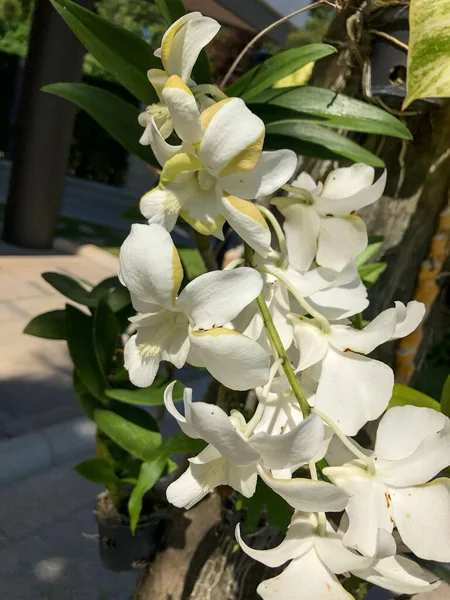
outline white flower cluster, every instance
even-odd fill
[[[180,368],[186,363],[206,368],[217,380],[235,391],[256,388],[259,405],[249,422],[235,409],[229,415],[215,405],[192,401],[192,390],[185,389],[183,416],[172,401],[173,383],[166,390],[165,405],[187,436],[204,439],[209,445],[190,462],[188,470],[168,488],[167,499],[176,506],[190,508],[218,485],[228,485],[247,497],[254,495],[258,476],[295,509],[286,539],[272,550],[252,550],[236,531],[238,542],[247,554],[273,568],[292,560],[280,576],[262,582],[257,591],[264,600],[349,599],[336,575],[350,573],[399,593],[414,593],[435,588],[439,582],[410,559],[396,553],[399,542],[422,559],[450,561],[450,480],[436,477],[450,462],[450,421],[431,409],[409,406],[390,408],[380,420],[374,452],[364,449],[351,439],[366,423],[379,418],[388,406],[395,380],[389,366],[366,356],[380,344],[412,333],[424,315],[424,305],[414,302],[388,309],[361,330],[353,327],[349,319],[367,307],[367,292],[357,272],[355,258],[369,243],[364,223],[354,212],[378,200],[384,191],[385,173],[374,183],[374,169],[361,164],[332,171],[323,186],[304,173],[288,186],[298,163],[292,151],[262,152],[265,126],[239,98],[228,98],[212,86],[196,85],[190,74],[201,50],[217,32],[220,25],[196,12],[178,19],[167,31],[158,52],[165,70],[151,70],[148,75],[161,100],[139,117],[145,131],[140,142],[149,144],[162,167],[160,184],[141,199],[141,210],[150,225],[134,225],[120,252],[120,278],[129,290],[137,314],[132,320],[137,330],[125,346],[125,364],[134,385],[151,386],[162,359]],[[247,244],[247,265],[237,259],[229,270],[210,272],[195,279],[179,293],[184,271],[170,234],[180,214],[196,231],[221,238],[225,219]],[[272,200],[285,217],[283,231],[270,211],[249,201],[275,193],[283,185],[290,195]],[[344,511],[338,528],[329,523],[324,513]],[[268,220],[278,238],[279,251],[272,249]],[[172,146],[164,140],[175,131],[180,143]],[[316,462],[325,459],[327,465],[318,475]]]

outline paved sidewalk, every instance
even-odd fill
[[[130,600],[134,589],[137,571],[114,573],[106,570],[101,563],[98,552],[97,526],[93,513],[96,496],[102,488],[80,478],[72,469],[73,464],[65,464],[16,484],[0,493],[0,597],[9,600]]]
[[[71,255],[56,251],[36,252],[22,250],[11,245],[0,243],[0,325],[2,333],[0,348],[0,439],[19,435],[81,415],[72,390],[72,368],[65,342],[41,339],[22,334],[23,329],[30,319],[40,313],[64,307],[65,299],[41,278],[42,271],[57,271],[94,283],[117,273],[117,259],[93,247],[84,246],[81,254]]]

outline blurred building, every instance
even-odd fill
[[[310,0],[183,0],[187,11],[199,11],[214,18],[224,25],[226,25],[250,32],[260,31],[278,19],[310,4]],[[273,29],[268,35],[273,41],[280,44],[284,43],[289,32],[295,29],[303,27],[309,15],[308,11]]]

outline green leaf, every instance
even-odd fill
[[[415,99],[430,97],[450,97],[450,37],[448,24],[450,17],[450,0],[411,0],[409,12],[410,29],[407,74],[407,95],[403,104],[403,109],[407,108]]]
[[[66,339],[66,331],[65,310],[55,310],[49,312],[43,313],[33,318],[26,326],[23,333],[37,337],[48,339],[61,340]]]
[[[413,406],[430,408],[440,412],[441,410],[441,404],[429,396],[410,387],[398,383],[394,385],[393,394],[389,403],[388,409],[398,406],[412,405]]]
[[[112,411],[100,409],[95,411],[94,418],[99,428],[118,445],[134,456],[144,461],[152,459],[151,452],[161,444],[161,435],[157,432],[147,429],[142,426],[135,423]]]
[[[442,390],[441,397],[441,410],[443,414],[450,418],[450,374],[446,379]]]
[[[262,516],[264,516],[270,524],[279,528],[282,532],[286,531],[292,516],[293,510],[284,499],[279,496],[260,479],[258,479],[256,491],[254,495],[248,499],[243,497],[243,503],[247,508],[245,522],[244,526],[246,531],[255,531]]]
[[[250,110],[258,113],[258,105],[265,105],[283,108],[302,113],[295,118],[300,121],[310,122],[312,117],[316,118],[321,125],[355,131],[385,135],[406,139],[412,139],[411,134],[403,123],[386,111],[363,102],[325,89],[308,86],[301,87],[269,90],[252,99],[249,105]],[[263,112],[268,106],[262,106]]]
[[[165,20],[168,26],[183,16],[186,12],[184,8],[183,4],[181,0],[155,0],[155,3],[161,14]]]
[[[169,458],[175,454],[199,454],[206,446],[206,442],[200,439],[193,439],[182,433],[166,438],[160,446],[151,453],[151,459],[155,460],[158,458],[162,458],[167,462]]]
[[[117,312],[128,306],[131,302],[129,291],[122,285],[117,277],[113,276],[105,279],[94,287],[91,292],[90,296],[97,299],[105,298],[109,306],[113,312]]]
[[[91,394],[83,384],[79,375],[75,369],[73,371],[73,383],[75,395],[78,403],[82,411],[89,419],[94,420],[94,414],[96,409],[102,408],[102,404]]]
[[[104,373],[108,374],[112,365],[114,355],[118,346],[119,338],[121,332],[119,324],[113,311],[112,311],[105,298],[101,298],[96,309],[94,314],[93,333],[94,346],[98,361]]]
[[[374,236],[369,239],[369,243],[365,250],[360,254],[356,258],[356,264],[358,268],[364,265],[378,252],[382,245],[384,237],[379,236]]]
[[[153,406],[164,404],[164,395],[165,387],[156,387],[152,385],[151,387],[143,389],[132,390],[124,389],[111,389],[106,391],[106,395],[110,398],[127,404]],[[183,400],[184,385],[178,381],[174,387],[173,398],[175,402]]]
[[[105,20],[93,12],[84,8],[69,0],[51,0],[52,4],[74,33],[91,54],[97,59],[99,63],[139,100],[146,104],[157,102],[157,96],[147,77],[147,71],[151,68],[160,68],[160,60],[154,56],[150,45],[134,34]]]
[[[312,44],[285,51],[270,58],[263,63],[253,68],[238,80],[229,86],[224,92],[229,96],[238,96],[243,98],[247,102],[271,86],[284,77],[289,75],[309,63],[317,60],[336,52],[335,48],[329,45],[323,44]]]
[[[120,483],[120,480],[107,460],[102,458],[91,458],[81,462],[77,465],[74,468],[77,473],[86,479],[92,482],[104,485]]]
[[[356,162],[361,162],[373,166],[384,166],[383,161],[372,153],[347,138],[325,128],[295,120],[288,120],[267,124],[266,129],[265,147],[269,149],[289,148],[298,154],[323,159],[340,159],[344,158]]]
[[[158,458],[151,462],[144,462],[142,463],[138,479],[130,497],[128,504],[128,510],[131,522],[130,524],[132,533],[134,534],[141,514],[144,495],[149,491],[162,475],[166,468],[166,462],[162,458]]]
[[[160,167],[150,147],[141,145],[139,141],[144,129],[138,124],[138,116],[141,111],[136,107],[110,92],[93,86],[80,83],[55,83],[43,87],[41,90],[66,99],[83,109],[96,121],[118,142],[127,150],[145,162]]]
[[[85,314],[73,306],[66,304],[66,321],[67,341],[70,355],[81,381],[88,392],[101,402],[104,401],[104,389],[109,387],[106,377],[100,365],[94,345],[93,332],[93,318]]]
[[[376,282],[387,267],[387,263],[383,262],[378,262],[365,265],[358,268],[358,272],[366,287],[370,287],[372,285]]]
[[[76,280],[64,274],[53,272],[43,272],[41,275],[45,281],[60,293],[74,302],[90,307],[96,307],[97,301],[90,296],[90,292]]]
[[[200,253],[197,248],[177,248],[183,268],[185,275],[190,282],[197,277],[207,272],[207,269]]]

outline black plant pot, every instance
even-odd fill
[[[103,565],[109,570],[117,572],[138,568],[152,561],[158,551],[162,550],[165,544],[167,525],[167,516],[161,513],[155,513],[143,516],[138,524],[134,536],[131,532],[129,524],[118,520],[104,519],[96,514],[99,532],[99,551]]]

